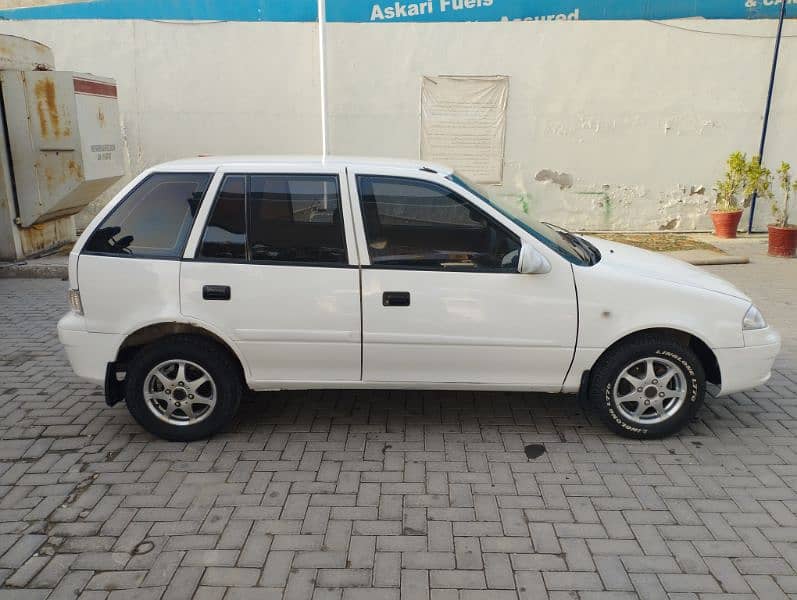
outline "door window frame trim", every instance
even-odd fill
[[[275,165],[275,169],[271,170],[269,165],[254,165],[250,168],[243,168],[237,166],[227,169],[223,167],[218,168],[206,192],[206,197],[212,191],[214,201],[202,204],[210,206],[202,213],[198,213],[183,256],[181,260],[185,262],[196,262],[258,266],[322,268],[359,268],[354,226],[350,213],[347,209],[349,204],[348,185],[345,175],[345,169],[331,169],[327,171],[315,169],[309,170],[296,167],[286,169],[285,165]],[[248,201],[249,181],[250,176],[319,177],[333,177],[337,179],[343,238],[346,254],[346,262],[335,263],[321,262],[268,261],[253,261],[250,256],[248,239],[249,227],[249,205]],[[246,260],[213,259],[198,256],[212,211],[215,206],[224,182],[228,176],[244,176],[246,180],[245,218],[246,230]]]
[[[204,223],[201,229],[200,236],[198,240],[194,257],[190,259],[183,258],[192,262],[209,262],[239,264],[249,264],[248,231],[248,211],[247,200],[249,182],[248,177],[244,174],[224,173],[221,177],[217,191],[214,195]],[[227,259],[197,256],[200,252],[206,236],[210,220],[218,204],[222,190],[227,179],[231,177],[240,177],[244,177],[244,212],[245,242],[244,244],[245,256],[243,260],[237,259]]]

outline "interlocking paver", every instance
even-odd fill
[[[243,600],[250,598],[481,600],[585,598],[784,598],[797,593],[797,315],[793,308],[797,278],[781,276],[793,263],[756,259],[753,265],[715,268],[748,291],[786,338],[772,381],[756,390],[709,401],[697,420],[676,437],[654,442],[629,441],[612,435],[572,397],[526,394],[395,391],[292,392],[250,395],[230,429],[208,441],[179,445],[154,439],[139,428],[122,406],[106,408],[100,389],[74,378],[57,341],[53,325],[64,309],[65,282],[0,280],[0,582],[0,600],[79,598],[86,600],[154,599]],[[545,454],[529,461],[523,446],[534,443],[545,446]]]
[[[87,588],[91,590],[104,590],[129,589],[138,588],[146,575],[145,571],[105,571],[95,575],[88,581]],[[81,573],[79,570],[74,573]]]
[[[400,584],[402,555],[399,553],[381,552],[377,552],[374,559],[373,582],[376,587],[398,587]]]

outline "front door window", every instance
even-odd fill
[[[517,272],[520,243],[518,239],[490,217],[451,190],[437,184],[420,180],[396,177],[363,175],[357,178],[366,237],[371,264],[378,267],[442,270],[502,272]]]

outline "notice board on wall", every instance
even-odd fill
[[[502,182],[509,80],[507,76],[425,76],[422,81],[421,104],[421,134],[420,155],[422,159],[440,163],[455,168],[469,178],[479,183],[495,184]]]

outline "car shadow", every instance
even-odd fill
[[[395,431],[402,427],[427,427],[444,426],[452,430],[469,431],[484,426],[514,428],[524,431],[551,433],[590,429],[605,430],[597,417],[591,414],[575,395],[505,392],[435,391],[422,390],[326,390],[247,393],[238,414],[228,430],[239,431],[263,425],[291,425],[308,427],[311,432],[315,426],[326,427],[335,425],[357,427],[367,426],[367,431]]]

